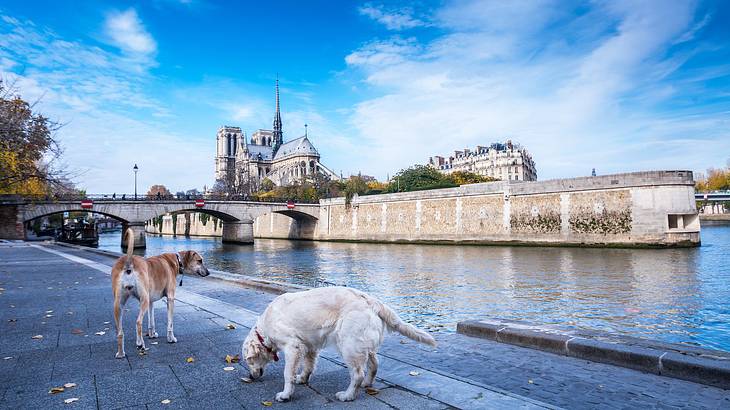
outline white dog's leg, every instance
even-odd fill
[[[375,352],[371,351],[368,354],[368,362],[367,375],[363,381],[360,387],[371,387],[375,379],[378,368],[378,362],[377,357]]]
[[[290,399],[294,390],[295,374],[301,359],[301,349],[297,346],[287,346],[284,351],[286,363],[284,373],[284,390],[276,394],[276,400],[280,402],[286,401]]]
[[[342,357],[348,366],[350,373],[351,380],[347,390],[338,392],[336,394],[336,398],[341,401],[353,401],[356,395],[358,387],[360,386],[364,378],[363,371],[366,359],[366,355],[362,354],[359,354],[348,357]]]
[[[115,297],[113,313],[115,325],[117,333],[118,350],[116,354],[116,358],[120,359],[126,356],[124,349],[123,317],[124,307],[128,298],[128,295],[121,295],[117,294]]]
[[[167,339],[168,343],[176,343],[177,341],[176,337],[174,336],[173,325],[174,297],[167,296]]]
[[[296,376],[296,384],[307,384],[312,373],[315,368],[319,352],[317,351],[308,350],[304,355],[302,368],[300,374]]]
[[[159,337],[156,331],[155,319],[154,308],[154,302],[150,301],[148,313],[148,337],[152,339]]]

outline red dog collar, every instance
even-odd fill
[[[258,340],[261,344],[266,350],[267,352],[273,356],[274,361],[278,361],[279,359],[276,351],[266,345],[263,338],[259,333],[257,329],[255,329],[256,337],[257,335]]]

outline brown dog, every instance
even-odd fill
[[[129,228],[126,233],[127,239],[127,254],[119,258],[114,265],[111,273],[114,302],[113,312],[117,335],[118,350],[116,354],[117,359],[125,357],[124,344],[124,337],[122,325],[123,308],[130,296],[135,297],[140,303],[140,309],[136,322],[136,345],[139,350],[145,349],[144,341],[142,335],[142,324],[144,313],[148,312],[148,337],[156,338],[153,304],[164,296],[167,300],[167,341],[172,344],[177,341],[173,332],[173,315],[175,292],[177,284],[176,278],[177,274],[197,274],[204,277],[210,275],[201,257],[196,251],[181,251],[176,254],[168,253],[147,258],[132,255],[134,244],[134,234]]]

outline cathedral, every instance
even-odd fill
[[[250,143],[240,127],[224,126],[220,127],[217,133],[217,148],[215,162],[216,186],[223,184],[229,192],[248,193],[258,190],[263,180],[268,179],[278,186],[285,186],[313,177],[318,174],[330,179],[338,179],[336,174],[320,163],[320,155],[308,138],[306,128],[303,136],[284,142],[280,109],[278,78],[276,84],[276,106],[272,130],[260,129],[251,134]]]

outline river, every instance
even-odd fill
[[[610,332],[730,351],[730,225],[702,226],[702,247],[690,249],[609,249],[378,244],[295,241],[258,239],[253,246],[222,244],[221,239],[147,236],[146,255],[190,249],[200,252],[210,268],[279,281],[310,285],[324,281],[349,286],[371,293],[392,306],[410,322],[433,331],[454,332],[457,321],[487,317],[514,319]],[[101,235],[99,248],[120,251],[120,233]]]

